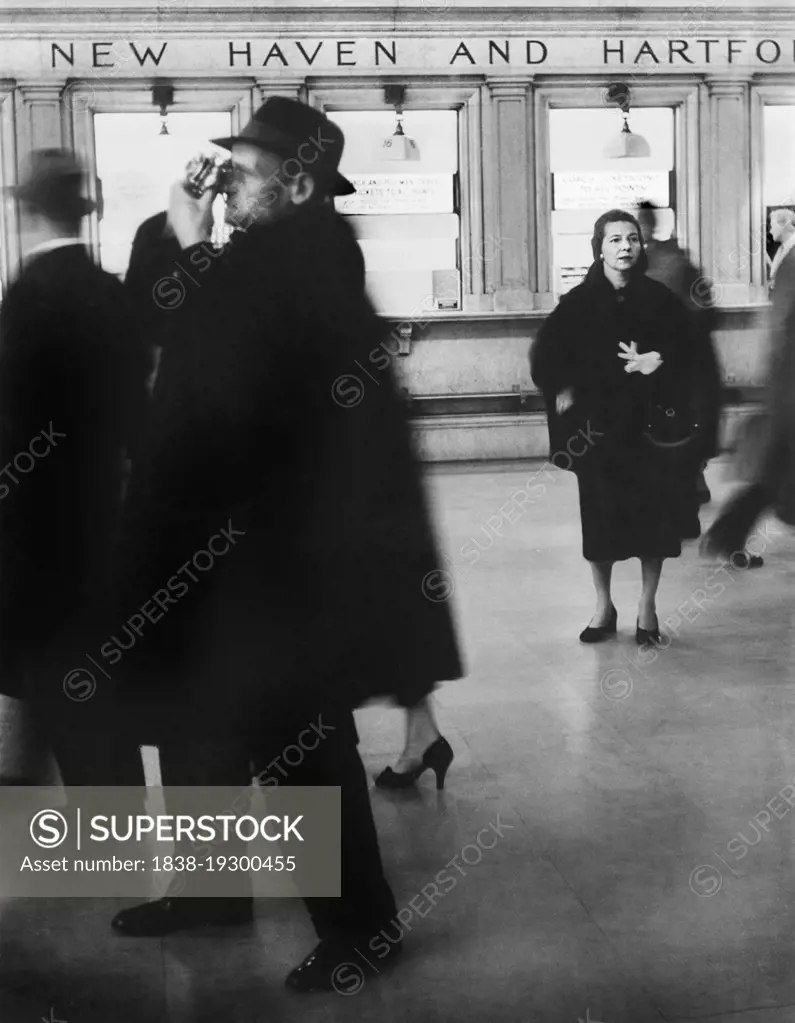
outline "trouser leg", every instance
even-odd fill
[[[49,744],[65,787],[92,786],[116,786],[145,788],[145,778],[140,747],[133,739],[111,727],[110,723],[89,716],[88,709],[80,706],[62,706],[57,704],[37,708],[35,716],[41,735]]]
[[[178,930],[205,924],[242,924],[251,921],[253,904],[250,875],[241,871],[223,871],[224,892],[222,896],[208,894],[209,885],[217,882],[219,874],[206,869],[207,857],[239,856],[246,851],[242,842],[195,842],[181,840],[171,852],[170,847],[155,849],[160,857],[173,856],[172,864],[162,859],[161,871],[156,876],[156,892],[164,898],[123,910],[114,918],[112,926],[119,933],[134,937],[160,937]],[[159,748],[162,783],[167,792],[165,810],[168,815],[182,814],[197,818],[203,815],[236,814],[238,795],[244,796],[251,780],[247,753],[244,745],[230,741],[193,740],[166,743]],[[223,805],[219,805],[218,794],[207,791],[218,786],[235,790],[223,796]],[[168,795],[169,787],[184,787],[178,801]],[[205,863],[205,869],[190,869],[189,856]]]
[[[217,796],[206,792],[210,788],[222,787],[236,790],[238,796],[251,786],[251,772],[248,753],[244,744],[228,740],[190,740],[163,744],[159,749],[161,780],[164,788],[174,787],[191,788],[191,792],[182,792],[178,806],[166,799],[166,812],[170,814],[186,814],[196,818],[206,814],[235,813],[236,795],[221,807],[217,803]],[[224,842],[219,839],[212,843],[204,841],[194,843],[184,840],[175,845],[174,857],[192,857],[206,861],[208,857],[239,857],[245,854],[246,844],[236,839]],[[230,894],[222,901],[251,900],[251,878],[247,872],[225,872],[225,886]],[[184,872],[180,878],[182,892],[201,891],[204,877],[214,877],[213,872],[198,870]],[[205,898],[195,897],[196,903],[205,903]]]
[[[278,779],[279,784],[293,786],[339,786],[341,791],[341,898],[306,898],[305,902],[318,936],[322,940],[360,940],[377,934],[397,913],[393,895],[384,873],[365,772],[357,747],[358,741],[352,714],[347,712],[321,716],[335,729],[325,734],[315,749],[306,751],[299,765],[285,769],[286,775]],[[279,744],[272,739],[268,741],[268,752],[278,754],[289,743],[293,743],[301,730],[301,726],[288,734],[286,742]]]
[[[720,551],[724,556],[743,551],[756,522],[771,504],[773,499],[767,488],[757,483],[745,487],[729,501],[710,528],[708,534],[711,546]]]

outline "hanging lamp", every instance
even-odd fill
[[[405,98],[405,85],[386,85],[385,90],[386,102],[395,109],[396,121],[396,126],[393,134],[384,138],[381,144],[381,154],[383,159],[396,162],[413,161],[421,159],[419,147],[415,140],[405,134],[402,123],[403,117],[403,106]]]
[[[603,150],[603,156],[608,159],[629,159],[646,158],[651,156],[651,148],[646,138],[631,131],[628,121],[630,106],[630,87],[624,83],[616,83],[609,86],[606,93],[606,97],[609,102],[614,104],[623,112],[623,125],[620,131],[610,137]]]

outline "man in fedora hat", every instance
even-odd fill
[[[168,212],[141,225],[131,261],[130,284],[138,308],[164,348],[153,396],[151,447],[131,483],[120,577],[128,581],[126,607],[135,609],[222,526],[236,542],[125,658],[129,684],[139,695],[142,738],[159,746],[164,785],[247,785],[253,760],[261,784],[341,786],[342,796],[342,897],[305,899],[320,943],[286,980],[298,992],[340,989],[339,970],[364,957],[373,976],[395,961],[401,939],[394,898],[384,876],[352,711],[367,700],[386,696],[412,707],[440,681],[463,674],[449,607],[428,586],[440,563],[411,446],[409,423],[393,377],[384,330],[365,294],[363,259],[353,234],[334,208],[333,197],[353,191],[338,169],[344,143],[341,130],[316,109],[289,99],[271,98],[237,137],[214,140],[231,152],[233,166],[227,194],[227,220],[237,230],[220,255],[209,243],[213,193],[195,199],[175,183]],[[122,911],[113,924],[124,935],[157,935],[203,923],[239,923],[252,917],[251,900],[201,899],[195,891]]]
[[[138,441],[146,406],[146,367],[140,347],[129,329],[122,283],[95,266],[81,237],[81,222],[96,205],[83,195],[85,176],[73,153],[58,148],[33,151],[22,166],[19,184],[9,190],[19,203],[22,237],[29,243],[25,265],[5,296],[0,314],[0,678],[0,693],[28,701],[53,749],[65,784],[144,784],[139,751],[114,740],[99,712],[110,706],[112,693],[88,671],[79,677],[68,671],[82,663],[102,596],[103,578],[120,509],[126,461]]]

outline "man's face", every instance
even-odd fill
[[[790,218],[785,212],[777,211],[770,215],[770,233],[773,241],[777,243],[781,242],[786,232],[790,222]]]
[[[290,180],[283,172],[283,161],[281,157],[258,147],[245,144],[236,144],[232,150],[233,171],[226,199],[226,223],[239,228],[245,228],[255,223],[270,223],[282,218],[289,211],[292,204]]]

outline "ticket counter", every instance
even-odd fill
[[[268,95],[284,94],[317,104],[342,126],[348,140],[341,170],[357,184],[357,195],[339,201],[340,213],[351,218],[364,253],[370,292],[383,315],[395,322],[398,369],[417,423],[420,446],[428,459],[527,457],[544,453],[545,432],[527,362],[527,348],[545,315],[588,269],[590,226],[604,209],[651,199],[662,209],[659,232],[676,235],[703,267],[717,302],[718,338],[726,385],[738,389],[735,399],[752,396],[762,374],[768,267],[772,251],[766,223],[769,210],[795,203],[795,9],[773,4],[740,5],[732,0],[679,7],[662,1],[619,12],[571,1],[552,6],[419,0],[392,4],[262,3],[250,8],[227,0],[136,4],[75,0],[67,6],[31,1],[0,8],[0,176],[11,185],[26,150],[43,145],[72,145],[86,159],[100,208],[87,227],[90,242],[104,267],[123,276],[134,231],[140,221],[165,205],[169,185],[186,161],[211,138],[239,128]],[[0,209],[0,279],[6,284],[24,254],[14,204],[5,198]],[[628,155],[615,155],[624,120],[646,144]],[[154,102],[164,86],[172,92],[165,111]],[[389,146],[399,119],[407,142]]]

